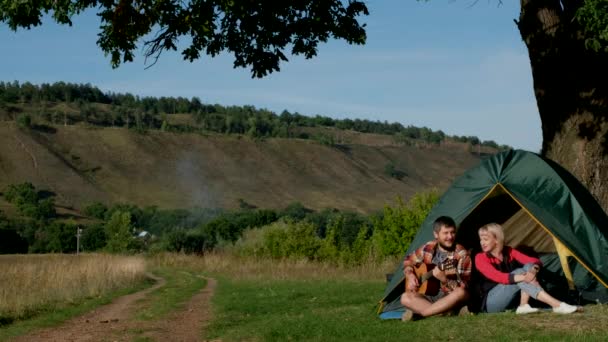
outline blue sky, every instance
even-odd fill
[[[74,27],[61,26],[47,20],[41,27],[13,32],[5,25],[0,25],[0,40],[2,47],[0,70],[2,80],[38,83],[62,81],[76,83],[90,83],[104,91],[127,92],[142,96],[198,96],[203,102],[227,105],[251,105],[272,110],[278,113],[285,109],[307,115],[319,114],[336,118],[356,118],[394,122],[439,130],[451,135],[467,135],[536,152],[540,150],[542,139],[540,121],[533,93],[532,80],[527,52],[513,21],[518,15],[519,1],[506,1],[499,7],[496,0],[478,1],[471,0],[459,1],[435,0],[428,2],[409,0],[368,0],[370,15],[361,19],[367,26],[368,39],[366,46],[349,45],[343,41],[332,41],[320,47],[317,57],[309,60],[294,55],[276,72],[263,79],[252,79],[247,69],[233,69],[231,56],[226,54],[213,58],[205,57],[192,63],[183,61],[178,53],[164,53],[156,65],[147,70],[140,53],[132,62],[112,70],[109,60],[96,45],[98,21],[93,12],[74,18]]]

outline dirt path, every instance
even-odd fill
[[[121,297],[109,304],[98,308],[83,315],[70,319],[58,327],[42,329],[27,335],[16,338],[10,341],[19,342],[46,341],[76,342],[131,341],[137,336],[144,336],[154,341],[173,341],[180,342],[201,341],[201,333],[210,320],[209,303],[216,286],[216,280],[207,277],[207,286],[197,294],[191,298],[182,310],[172,313],[167,317],[159,321],[138,321],[132,318],[139,301],[143,299],[151,292],[165,285],[165,280],[149,273],[149,277],[157,281],[155,285],[142,291]]]
[[[183,310],[172,313],[164,320],[157,322],[154,329],[143,334],[143,336],[150,338],[156,341],[189,342],[201,341],[201,332],[204,331],[211,318],[210,305],[210,300],[214,293],[217,283],[215,279],[207,278],[207,286],[192,298],[185,306]]]

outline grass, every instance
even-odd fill
[[[155,274],[165,279],[167,284],[156,290],[139,303],[141,307],[138,311],[136,318],[143,320],[152,320],[159,319],[171,312],[182,307],[182,305],[207,284],[207,280],[194,273],[182,270],[163,268],[158,268],[151,271]]]
[[[162,267],[154,267],[153,273],[165,279],[165,285],[153,292],[137,303],[138,307],[134,318],[147,323],[129,331],[130,337],[132,341],[141,342],[154,341],[151,337],[146,335],[152,333],[156,330],[156,321],[162,324],[162,320],[166,319],[173,312],[182,309],[188,300],[206,286],[207,280],[197,273],[181,269]]]
[[[4,264],[9,273],[1,275],[3,280],[14,279],[0,284],[1,294],[13,294],[13,300],[4,297],[1,304],[5,309],[5,325],[0,328],[0,340],[25,334],[35,329],[57,325],[70,318],[87,312],[97,307],[111,302],[114,298],[131,293],[151,285],[154,281],[136,277],[139,281],[119,281],[120,275],[125,276],[128,270],[137,270],[143,274],[146,268],[145,261],[142,257],[127,257],[97,254],[98,255],[83,255],[77,258],[71,255],[20,255],[0,257],[0,263]],[[206,285],[206,280],[195,273],[187,270],[156,267],[152,266],[150,271],[166,279],[165,285],[153,292],[143,300],[137,303],[136,319],[147,321],[159,320],[171,312],[180,308],[196,293]],[[9,303],[16,305],[29,304],[28,309],[8,308]],[[144,336],[134,336],[135,340],[144,341],[149,339]],[[146,330],[130,332],[133,336],[143,334]],[[85,293],[100,292],[96,295],[84,296]],[[49,286],[39,286],[42,281]]]
[[[222,254],[212,254],[201,257],[167,254],[161,254],[148,259],[148,267],[167,281],[166,285],[138,303],[137,319],[145,323],[139,331],[125,332],[138,342],[151,341],[146,335],[151,332],[156,322],[160,322],[180,307],[205,285],[205,280],[198,276],[202,273],[217,278],[218,284],[212,302],[212,318],[205,330],[205,339],[227,341],[353,341],[419,340],[478,341],[488,340],[497,341],[603,341],[608,334],[608,305],[593,305],[585,307],[585,312],[568,315],[558,315],[548,311],[520,317],[511,312],[460,317],[439,317],[409,322],[394,320],[381,321],[376,314],[376,305],[385,287],[384,274],[390,272],[395,262],[378,265],[363,265],[356,267],[340,267],[303,260],[277,260],[245,258]],[[119,292],[113,292],[102,297],[84,300],[76,304],[55,305],[60,309],[46,312],[32,319],[12,324],[0,330],[0,340],[22,334],[34,328],[56,324],[62,320],[107,302]],[[125,293],[133,288],[120,291]]]
[[[157,256],[153,262],[176,268],[202,271],[218,279],[219,283],[212,301],[214,317],[206,333],[206,339],[228,341],[283,341],[287,340],[310,341],[362,341],[407,340],[466,340],[471,341],[492,340],[589,341],[604,340],[608,332],[608,305],[587,306],[585,313],[569,315],[558,315],[548,312],[530,316],[518,316],[513,313],[489,314],[461,317],[440,317],[405,323],[397,320],[384,321],[379,319],[376,313],[376,305],[385,288],[384,274],[392,271],[398,261],[390,260],[381,265],[368,264],[355,267],[340,267],[303,260],[279,260],[241,258],[229,255],[207,255],[203,258],[167,254]]]
[[[0,320],[0,325],[9,323],[16,320],[29,318],[53,309],[58,305],[64,305],[79,304],[83,299],[102,297],[118,289],[133,287],[145,280],[145,260],[140,257],[119,256],[102,254],[65,255],[53,254],[45,255],[4,255],[0,256]]]
[[[513,313],[491,314],[461,317],[440,317],[411,322],[402,322],[398,320],[382,321],[376,316],[374,304],[384,289],[384,283],[376,281],[313,281],[270,280],[264,281],[236,280],[221,276],[213,302],[216,316],[208,329],[207,338],[225,341],[336,341],[439,340],[474,341],[493,340],[516,341],[532,340],[551,341],[557,340],[584,341],[604,340],[608,333],[608,305],[596,305],[587,307],[586,313],[570,315],[558,315],[548,312],[530,316],[517,316]]]
[[[12,321],[11,325],[0,326],[0,342],[12,337],[19,336],[40,328],[55,326],[71,318],[95,309],[95,308],[109,303],[114,299],[143,289],[154,284],[148,279],[143,279],[142,281],[123,288],[107,292],[99,296],[92,298],[84,298],[78,301],[67,303],[57,303],[43,307],[40,307],[35,316],[31,316],[22,320]]]
[[[372,262],[366,263],[356,266],[337,266],[330,263],[323,263],[315,262],[304,259],[292,260],[293,259],[275,260],[266,258],[242,257],[224,253],[210,253],[202,257],[188,256],[179,254],[161,253],[150,258],[149,262],[154,267],[165,267],[207,273],[205,274],[223,275],[231,279],[268,280],[323,280],[332,279],[350,281],[368,281],[372,279],[385,279],[385,273],[393,273],[395,266],[399,262],[399,258],[388,259],[380,264]]]

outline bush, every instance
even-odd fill
[[[54,221],[49,224],[39,224],[35,232],[35,240],[29,245],[29,251],[35,253],[71,253],[76,251],[76,226],[55,221]]]
[[[5,191],[4,196],[7,201],[17,206],[24,203],[35,204],[37,203],[39,198],[36,190],[33,184],[29,182],[24,183],[16,184],[9,185]]]
[[[336,143],[334,136],[329,134],[328,134],[321,133],[314,136],[313,139],[322,145],[333,147]]]
[[[263,227],[259,229],[253,229],[247,230],[239,240],[235,244],[233,248],[236,254],[251,256],[279,258],[306,258],[312,260],[319,259],[319,251],[322,246],[322,240],[317,237],[314,225],[307,222],[291,222],[279,221]]]
[[[264,256],[269,256],[275,258],[282,258],[288,255],[286,243],[289,233],[289,227],[287,223],[283,222],[279,222],[268,226],[263,230],[263,245],[262,252]]]
[[[439,198],[437,191],[433,190],[425,193],[419,193],[413,196],[407,204],[404,204],[401,198],[397,198],[397,204],[395,208],[386,206],[382,215],[374,220],[373,225],[374,232],[372,237],[374,246],[380,256],[390,256],[401,255],[406,251],[421,225],[434,205],[436,204]]]
[[[30,115],[28,114],[22,114],[17,117],[17,123],[20,128],[31,128],[32,124],[32,119]]]
[[[181,252],[185,248],[187,241],[187,235],[185,230],[178,228],[176,228],[166,234],[163,238],[165,246],[166,251],[173,252]]]
[[[296,221],[299,221],[304,219],[308,214],[313,212],[312,210],[305,207],[300,203],[298,202],[294,202],[290,204],[283,210],[283,211],[281,216],[292,219]]]
[[[268,228],[280,223],[274,223],[265,227],[257,228],[252,228],[245,230],[240,238],[239,238],[231,249],[235,254],[243,256],[252,257],[261,257],[270,255],[265,248],[265,242],[264,237],[266,231],[273,228]]]
[[[347,262],[354,264],[359,264],[371,258],[375,257],[372,247],[373,247],[371,238],[372,234],[372,230],[367,227],[362,227],[359,232],[351,248],[349,258]]]
[[[385,165],[384,173],[388,176],[399,180],[406,176],[406,173],[400,170],[398,170],[393,162],[390,162]]]
[[[288,224],[288,234],[287,238],[284,242],[285,257],[307,258],[312,260],[317,258],[317,253],[321,245],[321,240],[316,235],[315,228],[312,224],[305,222],[300,222]]]
[[[4,194],[6,200],[15,205],[20,214],[35,219],[48,219],[56,216],[55,206],[53,198],[41,199],[38,192],[32,183],[27,182],[19,184],[9,185]]]
[[[85,215],[99,219],[104,219],[105,215],[108,210],[107,206],[100,202],[93,202],[84,208],[84,211]]]
[[[103,224],[95,224],[84,228],[82,232],[81,241],[81,250],[90,252],[99,250],[105,247],[107,242],[107,239]]]

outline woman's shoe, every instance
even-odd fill
[[[561,302],[559,306],[554,308],[553,307],[553,312],[563,314],[569,314],[577,311],[578,309],[578,307],[573,305],[568,304],[564,302]]]
[[[516,310],[516,314],[524,314],[535,313],[539,311],[539,309],[537,308],[533,308],[528,304],[527,304],[519,306]]]

